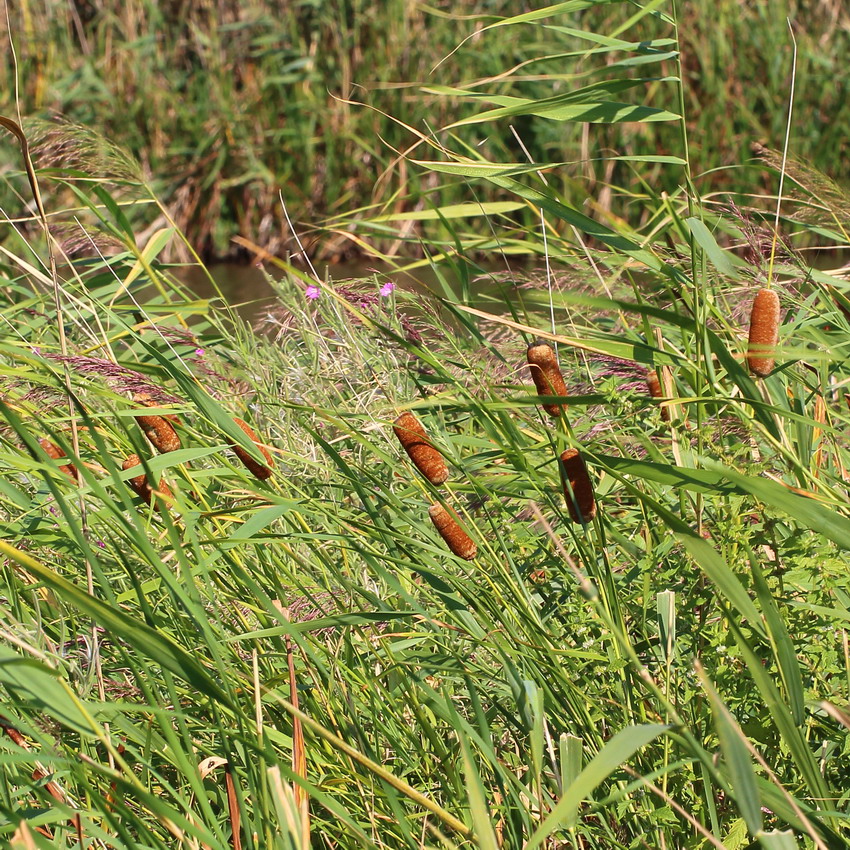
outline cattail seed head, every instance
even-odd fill
[[[424,428],[415,416],[409,412],[405,412],[396,419],[393,426],[394,431],[401,444],[416,467],[429,482],[435,485],[443,484],[449,475],[446,463],[442,455],[430,442]]]
[[[240,445],[232,444],[232,449],[244,466],[258,479],[265,480],[271,476],[274,463],[271,455],[264,445],[260,442],[255,432],[241,418],[233,418],[235,423],[257,447],[267,462],[267,466],[255,460],[249,452]]]
[[[159,452],[165,453],[178,450],[182,444],[172,424],[161,415],[136,415],[136,420],[149,440]]]
[[[149,505],[153,502],[154,490],[148,481],[146,474],[142,473],[127,480],[129,487],[144,501]],[[138,455],[132,454],[126,458],[122,464],[122,469],[125,471],[141,464],[141,461]],[[165,481],[160,480],[158,488],[158,492],[166,499],[171,499],[174,495]]]
[[[154,407],[161,407],[148,393],[138,393],[133,396],[133,401],[141,406]],[[170,422],[174,425],[181,425],[181,419],[177,414],[167,413],[162,415],[162,417]]]
[[[659,399],[664,397],[664,392],[661,383],[655,370],[651,369],[646,372],[646,382],[647,390],[653,398]],[[669,408],[665,406],[660,406],[660,414],[663,421],[670,422],[670,412]]]
[[[571,517],[574,522],[589,523],[596,514],[596,504],[592,485],[585,461],[577,449],[572,448],[565,451],[560,455],[561,468],[563,477],[564,494]]]
[[[529,346],[527,350],[527,361],[538,395],[545,396],[567,396],[567,389],[557,359],[554,349],[546,342],[539,340]],[[558,418],[565,405],[557,404],[544,404],[543,408],[552,417]]]
[[[751,312],[747,358],[748,366],[751,372],[760,377],[764,377],[774,369],[774,354],[777,343],[780,318],[780,299],[774,290],[763,288],[755,296]]]
[[[438,532],[454,555],[465,560],[473,560],[477,554],[477,546],[461,527],[453,515],[440,504],[436,503],[429,508],[429,516]]]
[[[58,459],[67,457],[64,451],[49,440],[45,438],[38,441],[40,446],[51,459]],[[79,482],[79,475],[75,466],[71,463],[59,466],[58,469],[75,482]]]

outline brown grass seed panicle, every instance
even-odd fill
[[[563,488],[566,501],[573,522],[588,523],[596,516],[596,505],[593,488],[585,462],[580,452],[573,448],[565,451],[560,455],[560,459],[563,476]]]
[[[764,377],[773,370],[775,349],[777,345],[780,319],[780,304],[778,295],[774,290],[763,288],[756,295],[753,301],[750,321],[747,360],[750,371],[757,376]]]
[[[127,480],[128,486],[144,501],[149,505],[152,504],[154,490],[149,483],[146,474],[142,473]],[[141,461],[138,455],[132,454],[126,458],[122,464],[122,469],[125,471],[141,464]],[[167,499],[171,499],[173,495],[168,485],[162,480],[159,481],[158,492]]]
[[[148,439],[160,453],[166,453],[177,450],[181,447],[181,442],[172,424],[162,416],[145,414],[136,416],[136,420]]]
[[[231,445],[234,452],[246,468],[259,480],[265,480],[271,477],[274,464],[271,454],[259,440],[255,432],[241,418],[234,418],[234,422],[256,446],[265,459],[268,465],[264,465],[258,461],[243,447],[235,443]]]
[[[58,459],[67,457],[66,453],[48,439],[44,438],[38,441],[40,446],[51,459]],[[58,469],[75,482],[79,482],[79,475],[78,471],[74,465],[70,463],[58,467]]]
[[[437,530],[453,554],[465,560],[473,560],[477,554],[477,546],[461,527],[453,515],[440,504],[436,503],[429,508],[429,516]]]
[[[410,412],[405,412],[396,419],[393,426],[394,431],[401,444],[416,467],[429,482],[435,485],[439,485],[445,482],[449,475],[446,463],[439,451],[431,444],[423,427],[416,417]]]
[[[528,347],[526,355],[528,364],[538,395],[543,396],[567,396],[567,389],[554,349],[547,343],[541,340],[537,340]],[[543,408],[552,417],[558,418],[562,410],[565,406],[560,404],[544,404]]]

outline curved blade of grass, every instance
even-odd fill
[[[531,837],[525,850],[536,850],[554,830],[563,827],[569,828],[575,824],[579,807],[582,801],[590,796],[592,792],[638,750],[672,728],[665,724],[648,724],[639,726],[630,726],[616,734],[586,766],[571,785],[565,791],[558,803]]]

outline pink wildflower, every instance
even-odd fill
[[[380,291],[380,295],[384,297],[388,297],[392,293],[396,287],[395,283],[391,281],[387,281],[381,288]]]
[[[316,286],[309,286],[306,290],[305,295],[308,300],[317,300],[320,296],[320,289]]]

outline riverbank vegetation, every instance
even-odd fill
[[[7,225],[2,251],[0,489],[0,837],[14,848],[455,848],[846,848],[848,829],[850,457],[850,288],[845,273],[813,269],[798,246],[847,244],[848,215],[842,190],[795,157],[767,159],[758,178],[784,198],[775,217],[697,190],[688,121],[654,111],[658,100],[680,104],[678,73],[639,81],[623,70],[652,63],[676,29],[667,4],[607,4],[608,30],[585,30],[568,2],[530,18],[496,21],[493,32],[568,27],[607,56],[608,76],[558,100],[475,103],[485,134],[509,114],[565,127],[600,109],[635,133],[652,116],[671,136],[669,149],[618,162],[636,176],[664,174],[631,195],[630,219],[570,201],[559,161],[496,160],[457,136],[425,140],[406,166],[411,175],[457,178],[454,192],[431,197],[438,234],[419,243],[443,286],[430,300],[399,287],[394,276],[335,282],[274,257],[276,301],[252,329],[221,303],[197,299],[163,258],[194,248],[130,160],[100,147],[124,168],[120,182],[58,163],[16,184],[37,212],[26,226]],[[493,255],[538,257],[542,272],[508,276],[477,264],[485,238]],[[396,223],[365,214],[347,219],[348,234],[366,243]],[[74,211],[40,205],[38,185],[74,194]],[[5,141],[25,174],[25,138],[7,117]],[[458,210],[457,203],[477,206],[479,233]],[[137,232],[131,218],[144,212],[155,226]]]
[[[16,40],[0,61],[0,112],[14,114],[16,91],[42,166],[68,159],[68,145],[53,118],[96,129],[139,163],[143,175],[202,257],[254,254],[236,235],[280,257],[295,249],[278,200],[281,190],[294,219],[302,223],[308,250],[327,259],[364,251],[337,217],[370,206],[374,215],[403,215],[470,200],[464,183],[422,176],[401,154],[417,142],[416,133],[484,148],[487,160],[562,163],[557,188],[571,204],[591,206],[597,215],[638,224],[644,208],[629,201],[631,192],[676,190],[679,180],[661,165],[634,166],[616,156],[659,155],[675,143],[664,122],[628,123],[605,114],[584,116],[593,125],[539,119],[522,113],[501,121],[485,136],[478,125],[456,126],[449,136],[442,129],[507,96],[540,100],[594,84],[613,56],[603,42],[585,37],[588,32],[622,35],[619,3],[573,3],[564,8],[568,23],[489,28],[503,16],[529,11],[535,5],[501,1],[463,4],[326,0],[288,4],[283,15],[277,3],[222,0],[198,3],[134,0],[115,5],[91,0],[27,0],[8,5],[11,33],[0,18],[0,34]],[[797,4],[784,0],[753,4],[731,0],[682,3],[677,35],[681,47],[692,173],[702,196],[721,191],[745,206],[748,194],[773,190],[752,152],[753,143],[781,149],[790,76],[786,15],[794,18],[799,48],[798,103],[794,150],[798,158],[834,180],[850,178],[850,100],[847,96],[846,56],[850,50],[849,12],[841,0]],[[655,78],[633,102],[679,113],[678,93],[659,79],[676,72],[672,34],[651,17],[628,29],[628,40],[657,39],[658,62],[646,65],[646,56],[619,70],[620,76]],[[9,216],[23,212],[21,199],[7,189],[0,199]],[[505,200],[497,186],[478,185],[478,200]],[[120,179],[124,169],[102,157],[94,168]],[[429,234],[429,224],[407,218],[404,233]],[[388,252],[412,249],[390,238],[380,247]],[[4,171],[18,172],[20,163],[4,151]],[[132,224],[142,230],[152,223],[142,216]],[[630,100],[609,92],[607,100]],[[534,220],[517,215],[524,227]]]

